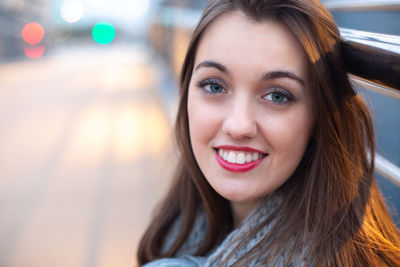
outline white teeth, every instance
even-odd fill
[[[240,164],[248,163],[254,161],[256,161],[263,157],[262,154],[255,152],[242,152],[244,151],[239,152],[235,151],[229,151],[222,149],[218,149],[218,153],[220,157],[227,161],[231,163]]]
[[[245,160],[247,163],[253,161],[252,155],[247,153],[246,154]]]
[[[236,163],[236,156],[234,152],[232,151],[230,151],[229,154],[227,161],[231,163]]]
[[[236,163],[239,164],[244,164],[245,162],[245,154],[242,152],[238,153],[238,154],[236,158]]]

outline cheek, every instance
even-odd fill
[[[208,144],[218,129],[217,116],[215,116],[215,111],[212,106],[208,104],[204,101],[198,95],[194,94],[189,91],[188,100],[188,108],[187,106],[188,114],[189,130],[192,146],[195,153]]]
[[[294,165],[300,161],[304,153],[310,137],[314,124],[314,120],[311,109],[303,107],[281,116],[271,116],[263,126],[263,132],[269,142],[269,144],[274,152],[278,155],[284,157],[286,161],[292,161]]]

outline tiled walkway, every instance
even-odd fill
[[[142,47],[116,47],[112,48],[79,48],[67,49],[35,61],[22,61],[0,65],[0,267],[66,267],[135,266],[135,252],[138,240],[151,214],[151,210],[168,186],[175,157],[171,147],[171,128],[164,114],[155,90],[159,74],[150,55]]]

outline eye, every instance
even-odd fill
[[[286,92],[286,90],[283,90],[278,88],[273,92],[271,92],[265,95],[263,98],[271,102],[279,105],[283,105],[289,103],[293,99],[290,94],[291,93]]]
[[[216,79],[206,79],[206,80],[199,82],[198,86],[203,89],[205,93],[212,94],[224,94],[227,92],[225,88],[222,86],[220,81]]]
[[[265,99],[266,99],[272,102],[277,103],[281,103],[287,101],[287,97],[279,93],[273,93],[266,95]]]

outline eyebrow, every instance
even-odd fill
[[[268,72],[264,74],[262,80],[267,81],[265,80],[270,80],[282,78],[288,78],[294,80],[298,82],[302,85],[304,86],[305,84],[304,80],[292,72],[288,71],[285,71],[278,70],[274,71]],[[223,65],[214,61],[207,60],[200,63],[195,67],[195,71],[202,67],[211,68],[215,68],[224,73],[228,75],[229,75],[229,72],[227,68]]]
[[[263,80],[269,80],[283,78],[288,78],[294,80],[298,82],[302,85],[304,86],[305,84],[304,80],[299,77],[295,74],[289,71],[270,71],[272,72],[265,73],[263,76]]]
[[[215,68],[224,73],[229,75],[229,73],[226,67],[219,63],[212,61],[207,60],[200,63],[195,67],[195,71],[202,67],[211,68]]]

